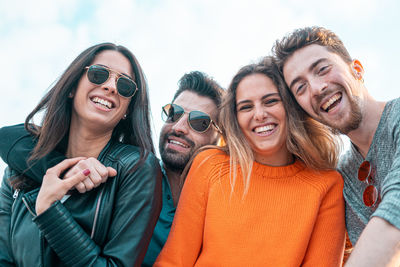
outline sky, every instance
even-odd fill
[[[78,54],[88,47],[101,42],[113,42],[127,47],[135,54],[145,73],[148,82],[153,122],[154,140],[157,146],[161,125],[161,107],[172,100],[179,79],[183,74],[195,70],[204,71],[225,88],[241,66],[258,61],[262,57],[269,54],[273,43],[296,28],[317,25],[333,30],[342,40],[352,56],[362,62],[365,72],[365,83],[372,96],[378,100],[386,101],[400,96],[395,81],[399,71],[400,54],[397,47],[400,42],[400,2],[395,0],[338,0],[334,1],[260,0],[237,1],[233,0],[115,0],[111,1],[95,0],[34,0],[0,1],[0,73],[2,104],[0,108],[0,127],[21,123],[46,92]],[[0,159],[0,173],[2,174],[6,166]]]

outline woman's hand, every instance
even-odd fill
[[[76,164],[81,160],[86,158],[80,157],[76,157],[78,158],[67,159],[63,161],[55,166],[47,170],[45,175],[37,198],[35,207],[37,216],[49,208],[52,204],[58,200],[61,200],[64,195],[72,188],[81,182],[85,180],[90,173],[90,170],[88,169],[76,173],[67,179],[61,179],[60,175],[69,168]]]
[[[97,187],[101,184],[107,181],[108,177],[112,177],[116,176],[117,172],[114,168],[105,166],[95,158],[91,157],[89,158],[83,158],[64,175],[63,179],[68,179],[74,175],[81,172],[86,169],[90,169],[90,173],[86,179],[74,186],[80,193],[84,193],[93,189]]]

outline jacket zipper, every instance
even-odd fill
[[[13,195],[13,197],[15,200],[18,196],[20,189],[16,189]]]
[[[12,213],[13,212],[17,197],[18,197],[20,190],[21,189],[16,189],[13,195],[13,199],[14,199],[11,209]]]
[[[37,216],[31,209],[28,204],[25,198],[26,197],[22,197],[22,200],[24,204],[32,216],[35,217]]]
[[[93,240],[95,233],[95,229],[97,224],[98,216],[100,208],[100,206],[104,189],[105,188],[104,186],[100,192],[96,206],[96,209],[93,223],[91,235],[91,239]]]

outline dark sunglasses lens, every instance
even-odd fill
[[[176,122],[184,113],[184,109],[181,107],[177,105],[173,104],[169,104],[165,106],[164,106],[162,116],[164,121],[167,122]]]
[[[129,79],[124,77],[120,77],[117,82],[117,89],[119,94],[124,97],[132,97],[136,90],[136,86],[133,81],[132,81]]]
[[[211,121],[211,118],[206,114],[202,112],[198,111],[191,111],[189,115],[189,122],[192,128],[197,131],[199,132],[203,132],[207,130],[210,125]]]
[[[99,84],[98,85],[102,84],[108,80],[109,76],[109,72],[106,68],[99,66],[93,65],[95,66],[92,66],[88,69],[87,74],[89,81],[95,84]]]
[[[358,172],[358,178],[360,181],[364,181],[370,176],[371,172],[371,166],[369,162],[368,161],[364,161],[360,166]]]
[[[371,185],[369,185],[369,187],[368,185],[364,191],[363,196],[363,198],[364,204],[369,207],[373,206],[376,202],[378,198],[378,192],[375,186]]]

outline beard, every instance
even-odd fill
[[[160,135],[159,147],[160,155],[164,165],[167,168],[177,172],[182,172],[197,148],[192,140],[188,139],[185,135],[179,134],[174,131],[174,132],[167,134],[167,133]],[[184,140],[188,143],[191,149],[188,152],[184,153],[173,150],[166,148],[166,144],[168,143],[168,138],[172,136],[178,137]]]
[[[353,96],[353,97],[348,99],[350,99],[350,106],[351,108],[348,121],[342,126],[338,126],[336,129],[341,133],[346,135],[350,132],[357,129],[359,126],[363,118],[361,110],[361,99],[357,96]]]
[[[363,116],[361,110],[361,104],[362,102],[359,96],[349,96],[343,87],[341,88],[342,96],[343,98],[343,94],[346,94],[348,98],[350,106],[350,113],[345,121],[334,121],[334,122],[323,119],[322,117],[316,118],[316,120],[332,128],[333,132],[338,132],[342,134],[346,135],[350,132],[358,128],[362,120]],[[326,95],[331,93],[333,91],[327,91],[319,96],[317,97],[322,100]],[[320,101],[317,102],[320,103]]]

